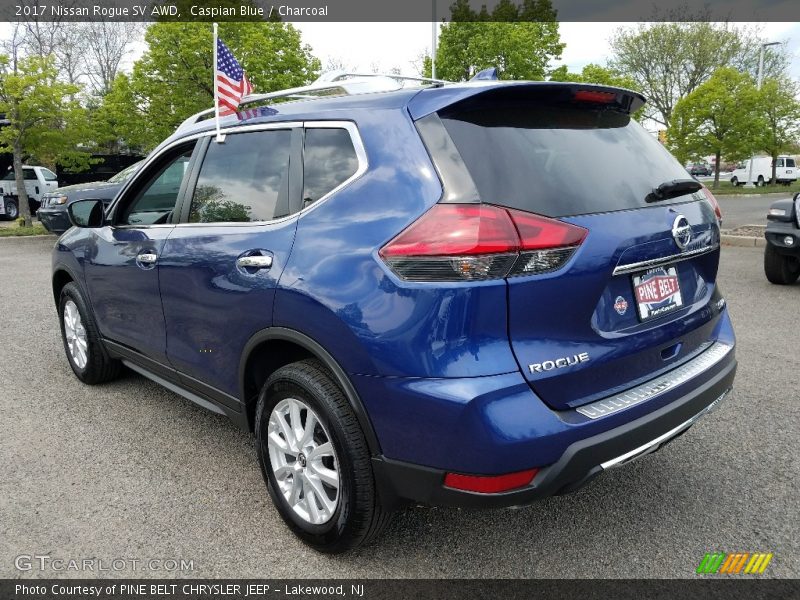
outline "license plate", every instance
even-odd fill
[[[642,275],[634,275],[632,279],[639,320],[644,321],[657,317],[678,309],[683,306],[683,299],[681,293],[676,266],[653,268]]]

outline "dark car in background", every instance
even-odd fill
[[[53,233],[61,234],[71,227],[66,207],[75,200],[92,199],[102,200],[107,205],[112,201],[125,182],[129,180],[140,166],[141,161],[124,169],[106,181],[97,181],[61,187],[49,193],[43,194],[37,216],[47,230]]]
[[[800,276],[800,193],[796,193],[792,199],[784,199],[776,201],[771,205],[767,217],[768,221],[765,233],[766,242],[764,260],[764,268],[766,277],[771,283],[781,285],[790,285],[797,281]]]
[[[691,164],[687,167],[687,171],[690,175],[695,176],[710,176],[713,172],[712,168],[706,164],[698,163],[696,164]]]

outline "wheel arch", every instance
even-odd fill
[[[68,283],[76,281],[75,277],[67,269],[60,265],[53,273],[52,278],[52,289],[55,303],[58,308],[61,292]]]
[[[258,332],[249,339],[243,351],[239,368],[240,397],[245,407],[247,424],[250,430],[254,429],[255,406],[260,388],[272,372],[283,366],[304,358],[316,358],[329,370],[350,404],[361,426],[371,454],[375,456],[380,454],[380,446],[374,429],[358,393],[344,370],[329,352],[320,344],[308,336],[296,330],[282,327],[271,327]]]

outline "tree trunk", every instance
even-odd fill
[[[30,212],[28,195],[25,186],[22,156],[22,149],[20,141],[18,139],[13,142],[13,166],[15,177],[17,191],[18,207],[20,217],[24,219],[24,226],[29,228],[32,224],[32,217]]]
[[[776,183],[776,179],[777,173],[776,174],[777,164],[777,155],[773,155],[772,158],[772,168],[770,184],[774,184]]]
[[[719,180],[721,164],[721,155],[720,151],[717,151],[715,156],[716,158],[715,163],[714,176],[713,189],[718,189],[719,185]]]

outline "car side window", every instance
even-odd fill
[[[784,159],[777,159],[776,163],[776,167],[783,167],[784,165]]]
[[[796,166],[795,161],[795,159],[794,159],[788,158],[790,159],[786,159],[786,167],[794,167]]]
[[[358,171],[358,160],[352,140],[348,131],[342,128],[308,128],[305,133],[304,154],[303,163],[304,167],[303,184],[303,209],[318,200],[353,176]]]
[[[211,142],[203,160],[192,199],[189,216],[189,223],[242,222],[268,221],[288,213],[288,182],[291,139],[292,129],[280,129],[226,135],[224,143]]]
[[[160,166],[139,190],[132,202],[124,210],[118,224],[123,225],[146,225],[166,223],[175,207],[181,187],[186,174],[193,148],[185,149],[179,154]]]
[[[36,173],[33,169],[23,169],[23,172],[24,180],[36,180],[38,179]]]

